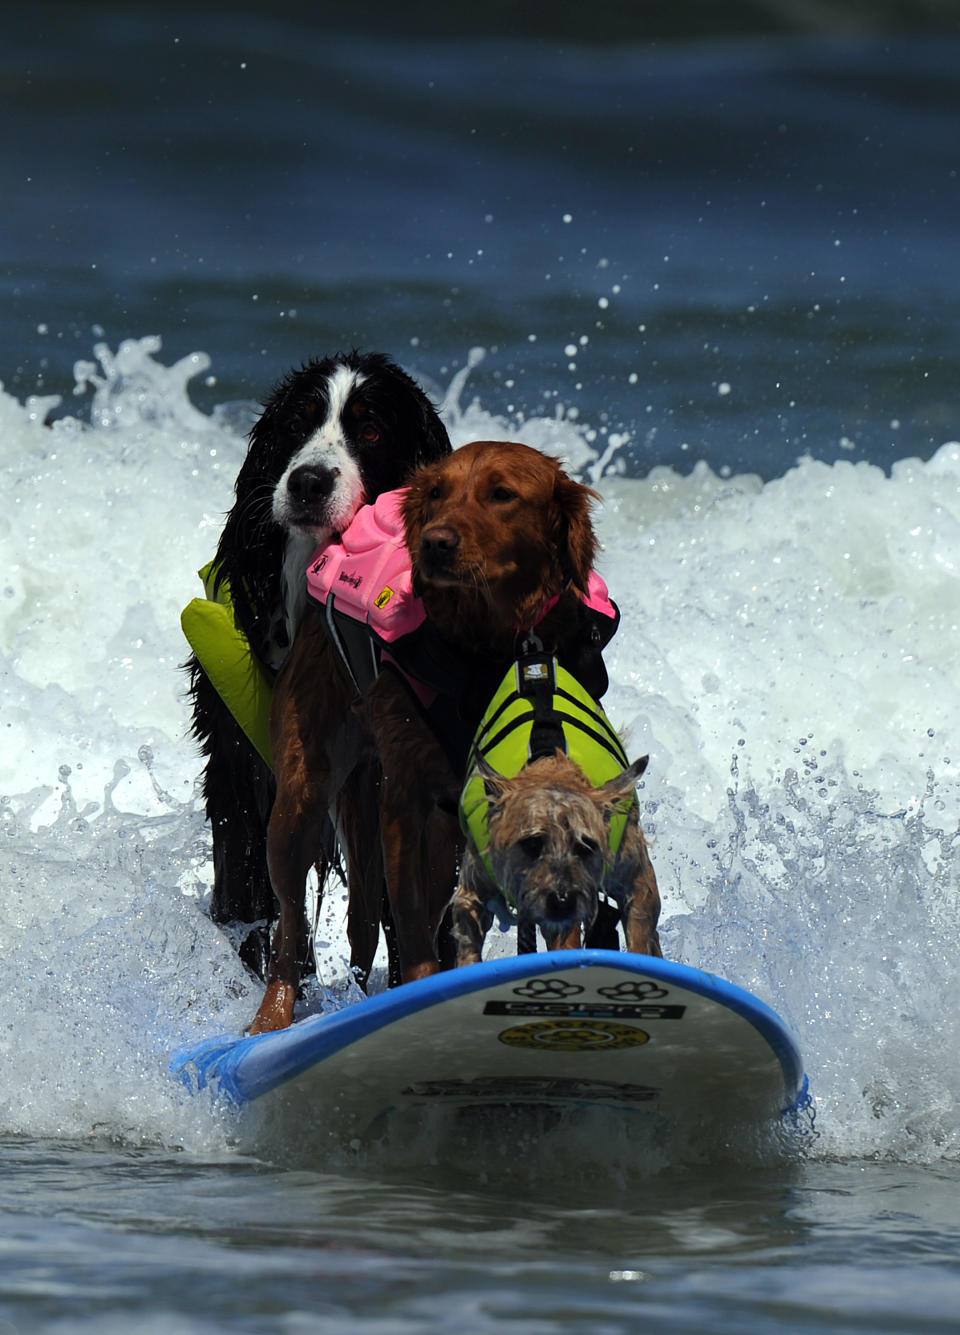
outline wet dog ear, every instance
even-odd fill
[[[444,458],[451,453],[451,444],[445,427],[431,404],[425,400],[421,406],[421,416],[417,464],[427,463]]]
[[[597,791],[604,807],[612,809],[629,797],[633,797],[637,781],[644,772],[648,764],[649,756],[643,756],[637,760],[613,779],[610,780]]]
[[[419,542],[419,532],[423,522],[422,510],[425,494],[426,477],[432,470],[430,465],[424,465],[416,470],[409,480],[403,491],[400,509],[404,527],[406,542],[412,553]]]
[[[563,531],[561,535],[565,559],[566,570],[576,587],[586,589],[596,554],[597,542],[591,518],[591,509],[594,500],[600,499],[599,493],[570,477],[562,471],[558,471],[555,486],[554,496],[560,512]]]
[[[404,538],[411,560],[413,591],[419,597],[422,593],[422,583],[419,572],[420,537],[425,523],[425,503],[428,492],[434,481],[435,465],[426,464],[422,466],[413,474],[404,490],[400,506],[400,511],[404,528]]]
[[[484,757],[480,756],[477,762],[477,770],[483,779],[485,791],[489,800],[495,802],[501,800],[509,790],[510,780],[491,767]]]

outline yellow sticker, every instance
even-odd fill
[[[378,595],[375,600],[375,606],[379,609],[384,607],[394,595],[394,590],[388,586],[385,586]]]
[[[599,1020],[558,1019],[516,1026],[503,1031],[498,1035],[499,1041],[511,1046],[556,1051],[607,1050],[620,1049],[642,1045],[650,1039],[646,1031],[629,1025]]]

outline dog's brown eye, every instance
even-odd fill
[[[373,424],[369,423],[362,427],[361,431],[361,435],[364,441],[368,443],[376,443],[380,438],[380,432]]]
[[[515,499],[517,494],[512,490],[502,485],[498,485],[493,489],[492,496],[493,500],[499,502],[506,502]]]
[[[440,484],[434,484],[427,494],[427,499],[433,501],[439,500],[442,494]]]
[[[578,857],[583,860],[587,860],[596,854],[599,849],[599,844],[594,840],[590,838],[580,838],[575,845],[575,852]]]
[[[520,840],[520,847],[528,858],[534,860],[540,856],[542,852],[544,841],[542,836],[529,836]]]

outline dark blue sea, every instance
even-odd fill
[[[503,0],[448,9],[431,4],[40,3],[0,15],[0,542],[0,950],[0,1332],[101,1332],[623,1335],[634,1331],[955,1332],[960,1291],[960,788],[960,13],[953,2],[635,6],[610,0],[574,10]],[[179,614],[215,545],[255,408],[291,365],[351,346],[387,351],[430,389],[455,439],[518,438],[553,453],[600,491],[601,568],[624,614],[610,653],[609,712],[636,754],[651,754],[640,802],[663,897],[664,953],[751,989],[796,1031],[815,1099],[805,1133],[702,1158],[624,1155],[611,1145],[464,1142],[457,1154],[306,1156],[256,1122],[184,1096],[166,1067],[174,1047],[247,1024],[259,990],[203,911],[212,877],[182,674]],[[347,1004],[342,898],[331,895],[317,940],[320,983],[330,1004]]]

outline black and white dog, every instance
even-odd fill
[[[315,547],[348,524],[361,505],[403,484],[417,467],[451,453],[449,439],[437,413],[419,386],[384,354],[352,352],[311,362],[290,374],[273,390],[250,434],[249,449],[235,484],[235,502],[228,514],[214,559],[217,582],[228,582],[235,621],[257,659],[270,671],[277,669],[290,645],[306,598],[306,566]],[[206,758],[203,793],[213,838],[214,882],[210,910],[214,922],[257,925],[240,944],[240,954],[261,976],[266,968],[269,924],[276,912],[266,861],[266,833],[274,791],[272,773],[239,726],[193,655],[188,663],[193,710],[193,731]]]

